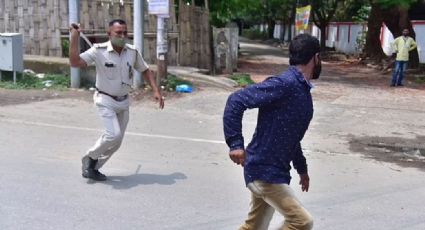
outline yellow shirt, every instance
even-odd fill
[[[397,54],[396,60],[399,61],[408,61],[409,59],[409,51],[411,51],[417,47],[417,45],[413,38],[407,36],[406,38],[403,36],[399,36],[401,37],[396,38],[394,42],[392,43],[392,47],[393,49]]]

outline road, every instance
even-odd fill
[[[88,99],[90,92],[81,92],[81,97],[66,97],[41,101],[0,106],[0,168],[0,229],[73,229],[220,230],[237,229],[246,216],[249,206],[249,192],[244,186],[241,167],[234,165],[227,157],[227,148],[223,141],[221,116],[226,99],[230,91],[214,88],[198,88],[194,93],[168,99],[165,110],[161,111],[152,102],[144,100],[133,103],[128,130],[122,147],[105,166],[102,171],[110,178],[105,182],[91,182],[81,177],[81,157],[101,133],[102,127],[97,117],[95,108]],[[374,72],[358,68],[335,69],[330,62],[324,66],[324,74],[313,90],[315,113],[312,123],[303,141],[303,147],[308,161],[311,180],[311,190],[302,194],[295,171],[292,186],[298,197],[315,218],[315,229],[336,230],[378,229],[393,230],[400,229],[425,230],[425,168],[424,164],[425,110],[425,92],[414,85],[402,88],[388,88],[385,75],[368,80]],[[244,117],[244,136],[249,140],[255,127],[256,110],[249,110]],[[283,218],[276,213],[270,229],[275,229]],[[251,60],[267,62],[267,58],[255,56],[255,52],[250,55]],[[245,43],[241,43],[241,52],[249,52]],[[263,51],[274,48],[257,44]],[[277,68],[286,69],[285,65],[275,64]]]

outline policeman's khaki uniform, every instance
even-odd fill
[[[97,141],[93,147],[89,149],[86,156],[98,161],[94,169],[100,169],[112,155],[120,147],[129,119],[129,98],[128,93],[130,92],[133,79],[133,69],[143,72],[148,70],[148,66],[140,54],[133,45],[126,44],[120,54],[115,51],[109,40],[108,42],[96,44],[91,48],[80,55],[87,65],[96,65],[96,91],[93,97],[100,117],[105,128],[105,132]]]

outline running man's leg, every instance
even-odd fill
[[[313,225],[313,219],[310,213],[306,210],[295,196],[292,190],[289,185],[285,184],[271,184],[265,183],[261,181],[254,181],[254,184],[263,195],[265,201],[277,211],[283,215],[285,219],[284,223],[280,229],[285,230],[308,230],[312,229]]]
[[[260,197],[255,194],[256,192],[252,192],[253,191],[250,187],[252,185],[248,185],[252,193],[251,194],[251,209],[245,222],[239,229],[240,230],[267,230],[274,213],[274,208],[273,208],[268,204]]]
[[[116,112],[112,109],[102,105],[97,105],[99,115],[102,121],[105,130],[101,137],[97,140],[94,146],[87,151],[87,156],[95,160],[109,157],[105,154],[109,150],[113,148],[120,143],[122,136],[121,130],[118,118]]]
[[[109,159],[119,148],[121,146],[124,135],[128,124],[129,118],[129,110],[124,110],[116,114],[118,122],[120,128],[120,132],[121,134],[117,141],[113,147],[105,151],[103,154],[104,157],[100,158],[97,162],[95,169],[100,169]]]

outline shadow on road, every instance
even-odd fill
[[[188,178],[184,173],[176,172],[168,175],[150,174],[134,174],[126,176],[108,176],[108,180],[102,183],[110,185],[115,189],[129,189],[136,186],[141,185],[157,184],[164,185],[170,185],[175,184],[179,180],[183,180]],[[87,183],[92,183],[91,181]]]

